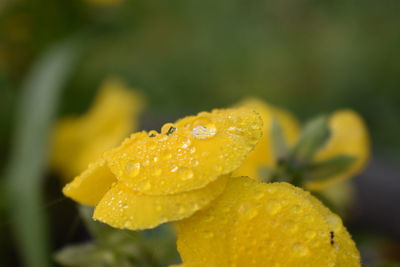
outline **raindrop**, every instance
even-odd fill
[[[140,171],[140,163],[132,161],[129,161],[125,166],[125,170],[127,174],[131,177],[134,177],[138,175]]]
[[[267,210],[270,215],[274,215],[279,212],[280,208],[281,210],[281,205],[278,201],[274,200],[273,200],[268,203],[266,209],[267,207]]]
[[[188,180],[192,179],[194,175],[192,170],[188,168],[184,167],[180,167],[179,169],[178,167],[178,175],[180,176],[181,180]]]
[[[170,123],[166,123],[166,124],[162,126],[161,131],[163,133],[167,135],[168,136],[172,134],[176,131],[176,128],[174,124]]]
[[[152,169],[151,174],[154,176],[160,176],[162,172],[162,169],[155,167],[157,168],[154,168]]]
[[[194,138],[199,139],[206,139],[210,138],[216,134],[217,130],[215,124],[213,124],[210,120],[203,118],[204,119],[199,119],[194,122],[193,125],[194,125],[192,129],[191,134]]]
[[[300,256],[304,256],[308,254],[308,248],[303,245],[299,243],[295,243],[292,248],[295,253]]]

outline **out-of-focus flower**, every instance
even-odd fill
[[[246,177],[230,178],[223,194],[208,208],[203,210],[184,220],[177,222],[178,244],[178,250],[183,261],[182,266],[216,266],[220,267],[229,266],[281,266],[316,267],[325,266],[356,267],[360,266],[360,259],[359,252],[339,217],[332,213],[315,198],[308,193],[287,183],[260,183]]]
[[[318,181],[309,182],[305,185],[311,190],[320,190],[325,188],[332,184],[354,176],[363,170],[370,156],[370,147],[368,131],[363,120],[358,113],[351,110],[340,110],[335,112],[330,116],[329,123],[329,127],[331,134],[327,142],[321,150],[316,153],[314,160],[316,162],[322,162],[339,155],[353,156],[356,160],[345,171]]]
[[[64,188],[64,194],[81,203],[96,206],[93,217],[116,228],[125,228],[133,230],[151,228],[165,222],[179,220],[190,216],[195,212],[203,208],[220,195],[224,190],[230,174],[240,166],[248,154],[254,149],[262,134],[262,121],[259,115],[255,112],[246,108],[215,110],[210,113],[202,112],[195,116],[185,117],[174,124],[168,123],[163,126],[160,133],[155,131],[134,133],[118,147],[106,152],[100,160],[93,164],[72,182]]]
[[[285,140],[289,145],[293,145],[297,141],[299,133],[299,124],[295,117],[292,114],[285,110],[275,107],[257,99],[247,99],[238,105],[254,109],[260,114],[263,120],[263,135],[259,143],[256,147],[253,152],[251,152],[240,168],[233,174],[236,176],[247,176],[260,179],[260,174],[263,167],[271,167],[275,166],[277,160],[273,152],[272,145],[271,131],[270,131],[272,122],[275,118],[283,129],[284,136]]]
[[[62,119],[56,124],[53,135],[51,157],[51,164],[54,169],[60,172],[66,181],[77,175],[87,168],[88,164],[100,157],[103,152],[118,145],[125,137],[138,128],[138,117],[143,108],[143,100],[142,96],[126,87],[126,85],[117,79],[113,78],[105,81],[101,87],[99,92],[94,101],[94,103],[88,112],[80,116],[71,116]]]
[[[241,105],[251,107],[261,114],[264,121],[263,136],[260,142],[241,167],[234,175],[244,175],[264,180],[263,170],[267,169],[269,174],[292,177],[296,175],[300,176],[304,186],[310,190],[322,190],[335,183],[358,174],[365,166],[369,158],[370,148],[368,132],[362,118],[355,112],[351,110],[339,110],[330,115],[325,130],[323,122],[308,129],[304,129],[300,136],[297,120],[288,112],[271,106],[258,100],[244,101]],[[278,124],[282,135],[281,141],[287,146],[284,155],[278,155],[274,148],[276,140],[272,129],[274,123]],[[313,156],[307,161],[296,158],[296,154],[309,154]],[[309,137],[307,141],[301,139],[305,134]],[[321,138],[320,143],[313,143],[317,138]],[[281,166],[276,166],[280,161],[284,169],[283,172]],[[313,177],[306,177],[313,171]],[[299,147],[301,141],[302,148],[296,151]],[[324,130],[328,134],[324,138]]]

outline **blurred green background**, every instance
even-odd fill
[[[66,1],[40,0],[3,0],[0,4],[0,182],[7,174],[14,144],[19,142],[16,130],[22,115],[17,116],[24,90],[32,83],[29,74],[37,61],[56,46],[66,44],[67,50],[77,61],[70,63],[67,78],[54,81],[62,91],[55,109],[57,116],[83,112],[89,105],[100,83],[110,75],[116,75],[147,96],[148,108],[142,120],[144,127],[158,127],[161,122],[174,119],[179,115],[188,114],[217,107],[227,107],[248,96],[260,97],[271,103],[287,108],[304,120],[318,114],[346,107],[357,110],[364,116],[371,133],[374,153],[371,166],[362,177],[355,181],[359,192],[359,200],[349,224],[351,230],[363,251],[366,267],[378,260],[395,260],[400,258],[400,198],[400,177],[396,163],[400,158],[400,0],[346,0],[328,1],[306,0],[258,0],[252,1],[234,0],[108,1],[113,3],[105,4],[100,1],[70,0]],[[14,205],[0,196],[0,266],[18,266],[21,262],[18,246],[11,237],[9,229],[13,222],[6,211]],[[62,247],[69,241],[62,238],[72,220],[73,206],[64,208],[58,206],[46,209],[50,215],[52,250]],[[61,196],[56,179],[46,174],[44,197],[47,202]],[[77,43],[80,49],[68,46],[68,42]],[[3,182],[0,186],[4,193],[8,190]],[[59,76],[49,73],[49,80]]]

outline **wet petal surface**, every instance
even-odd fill
[[[228,176],[221,176],[216,181],[212,182],[205,187],[197,190],[169,195],[163,195],[157,196],[145,195],[133,191],[121,182],[116,184],[107,193],[97,206],[94,213],[94,219],[99,220],[117,228],[123,228],[132,230],[147,229],[155,227],[164,222],[179,220],[190,216],[195,212],[203,208],[220,195],[223,191],[228,180]]]
[[[231,178],[223,195],[215,201],[211,207],[197,213],[193,216],[177,223],[178,235],[178,248],[184,263],[199,262],[221,266],[300,266],[308,267],[333,266],[360,266],[358,251],[338,217],[323,207],[321,203],[309,194],[302,190],[285,183],[263,184],[258,183],[248,178]],[[331,241],[331,232],[338,235],[337,243]]]
[[[205,186],[220,176],[231,172],[238,168],[251,150],[255,147],[261,136],[262,121],[259,115],[250,109],[242,108],[238,109],[215,110],[210,113],[202,112],[195,116],[187,117],[178,121],[174,124],[168,123],[163,126],[160,134],[155,131],[135,133],[119,147],[105,154],[106,159],[111,169],[116,175],[119,181],[124,183],[128,187],[135,191],[150,195],[172,194],[194,190]]]

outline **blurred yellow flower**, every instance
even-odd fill
[[[141,95],[128,89],[125,84],[117,79],[113,78],[105,81],[96,97],[92,106],[88,112],[80,116],[72,116],[61,119],[55,126],[52,141],[51,164],[54,169],[60,172],[65,179],[67,181],[81,172],[86,169],[89,163],[95,161],[106,150],[114,147],[120,143],[125,137],[138,128],[138,117],[143,108],[143,99]]]
[[[125,228],[133,230],[151,228],[165,222],[179,220],[190,216],[195,212],[203,208],[223,192],[231,172],[237,169],[256,145],[262,134],[262,120],[256,112],[245,108],[237,109],[215,110],[210,113],[204,112],[178,120],[175,124],[168,123],[163,126],[160,134],[155,131],[134,133],[118,147],[104,153],[103,158],[93,164],[84,172],[64,188],[64,194],[81,203],[96,206],[94,213],[94,218],[117,228]]]
[[[339,217],[332,213],[315,198],[308,193],[287,183],[277,183],[265,184],[246,177],[230,178],[224,192],[209,208],[202,210],[190,217],[176,223],[178,238],[178,250],[183,261],[182,266],[188,267],[203,266],[276,266],[319,267],[323,266],[354,267],[360,266],[360,259],[359,252]]]
[[[335,112],[330,116],[329,125],[331,135],[327,143],[315,156],[315,162],[321,162],[338,155],[343,155],[352,156],[356,159],[352,165],[346,171],[323,180],[307,183],[306,187],[311,190],[321,190],[332,184],[354,176],[364,169],[370,157],[370,147],[368,131],[363,120],[357,112],[350,110],[340,110]]]
[[[248,176],[252,178],[260,179],[260,172],[263,167],[271,167],[275,166],[277,160],[273,153],[271,135],[271,124],[274,119],[280,124],[283,130],[286,141],[289,145],[293,145],[297,140],[299,133],[299,124],[295,117],[292,114],[285,110],[275,107],[257,99],[247,99],[238,105],[254,109],[260,114],[263,120],[263,136],[253,152],[251,152],[240,168],[233,174],[236,176]]]
[[[351,156],[356,159],[349,168],[339,174],[333,175],[317,181],[310,182],[306,182],[305,187],[310,190],[322,190],[333,184],[358,174],[365,166],[369,158],[370,152],[370,147],[368,133],[367,129],[363,120],[357,113],[351,110],[339,110],[330,115],[329,120],[329,124],[330,136],[326,144],[318,151],[313,160],[313,163],[319,163],[338,156]],[[274,119],[280,126],[285,140],[290,150],[298,140],[300,135],[299,126],[298,122],[292,114],[284,110],[272,106],[266,103],[256,99],[250,99],[241,103],[240,106],[250,107],[260,113],[264,122],[263,131],[263,137],[255,149],[248,157],[240,168],[234,174],[234,176],[247,176],[260,179],[263,168],[264,166],[271,170],[275,167],[278,160],[273,151],[273,139],[271,133],[272,123]]]

